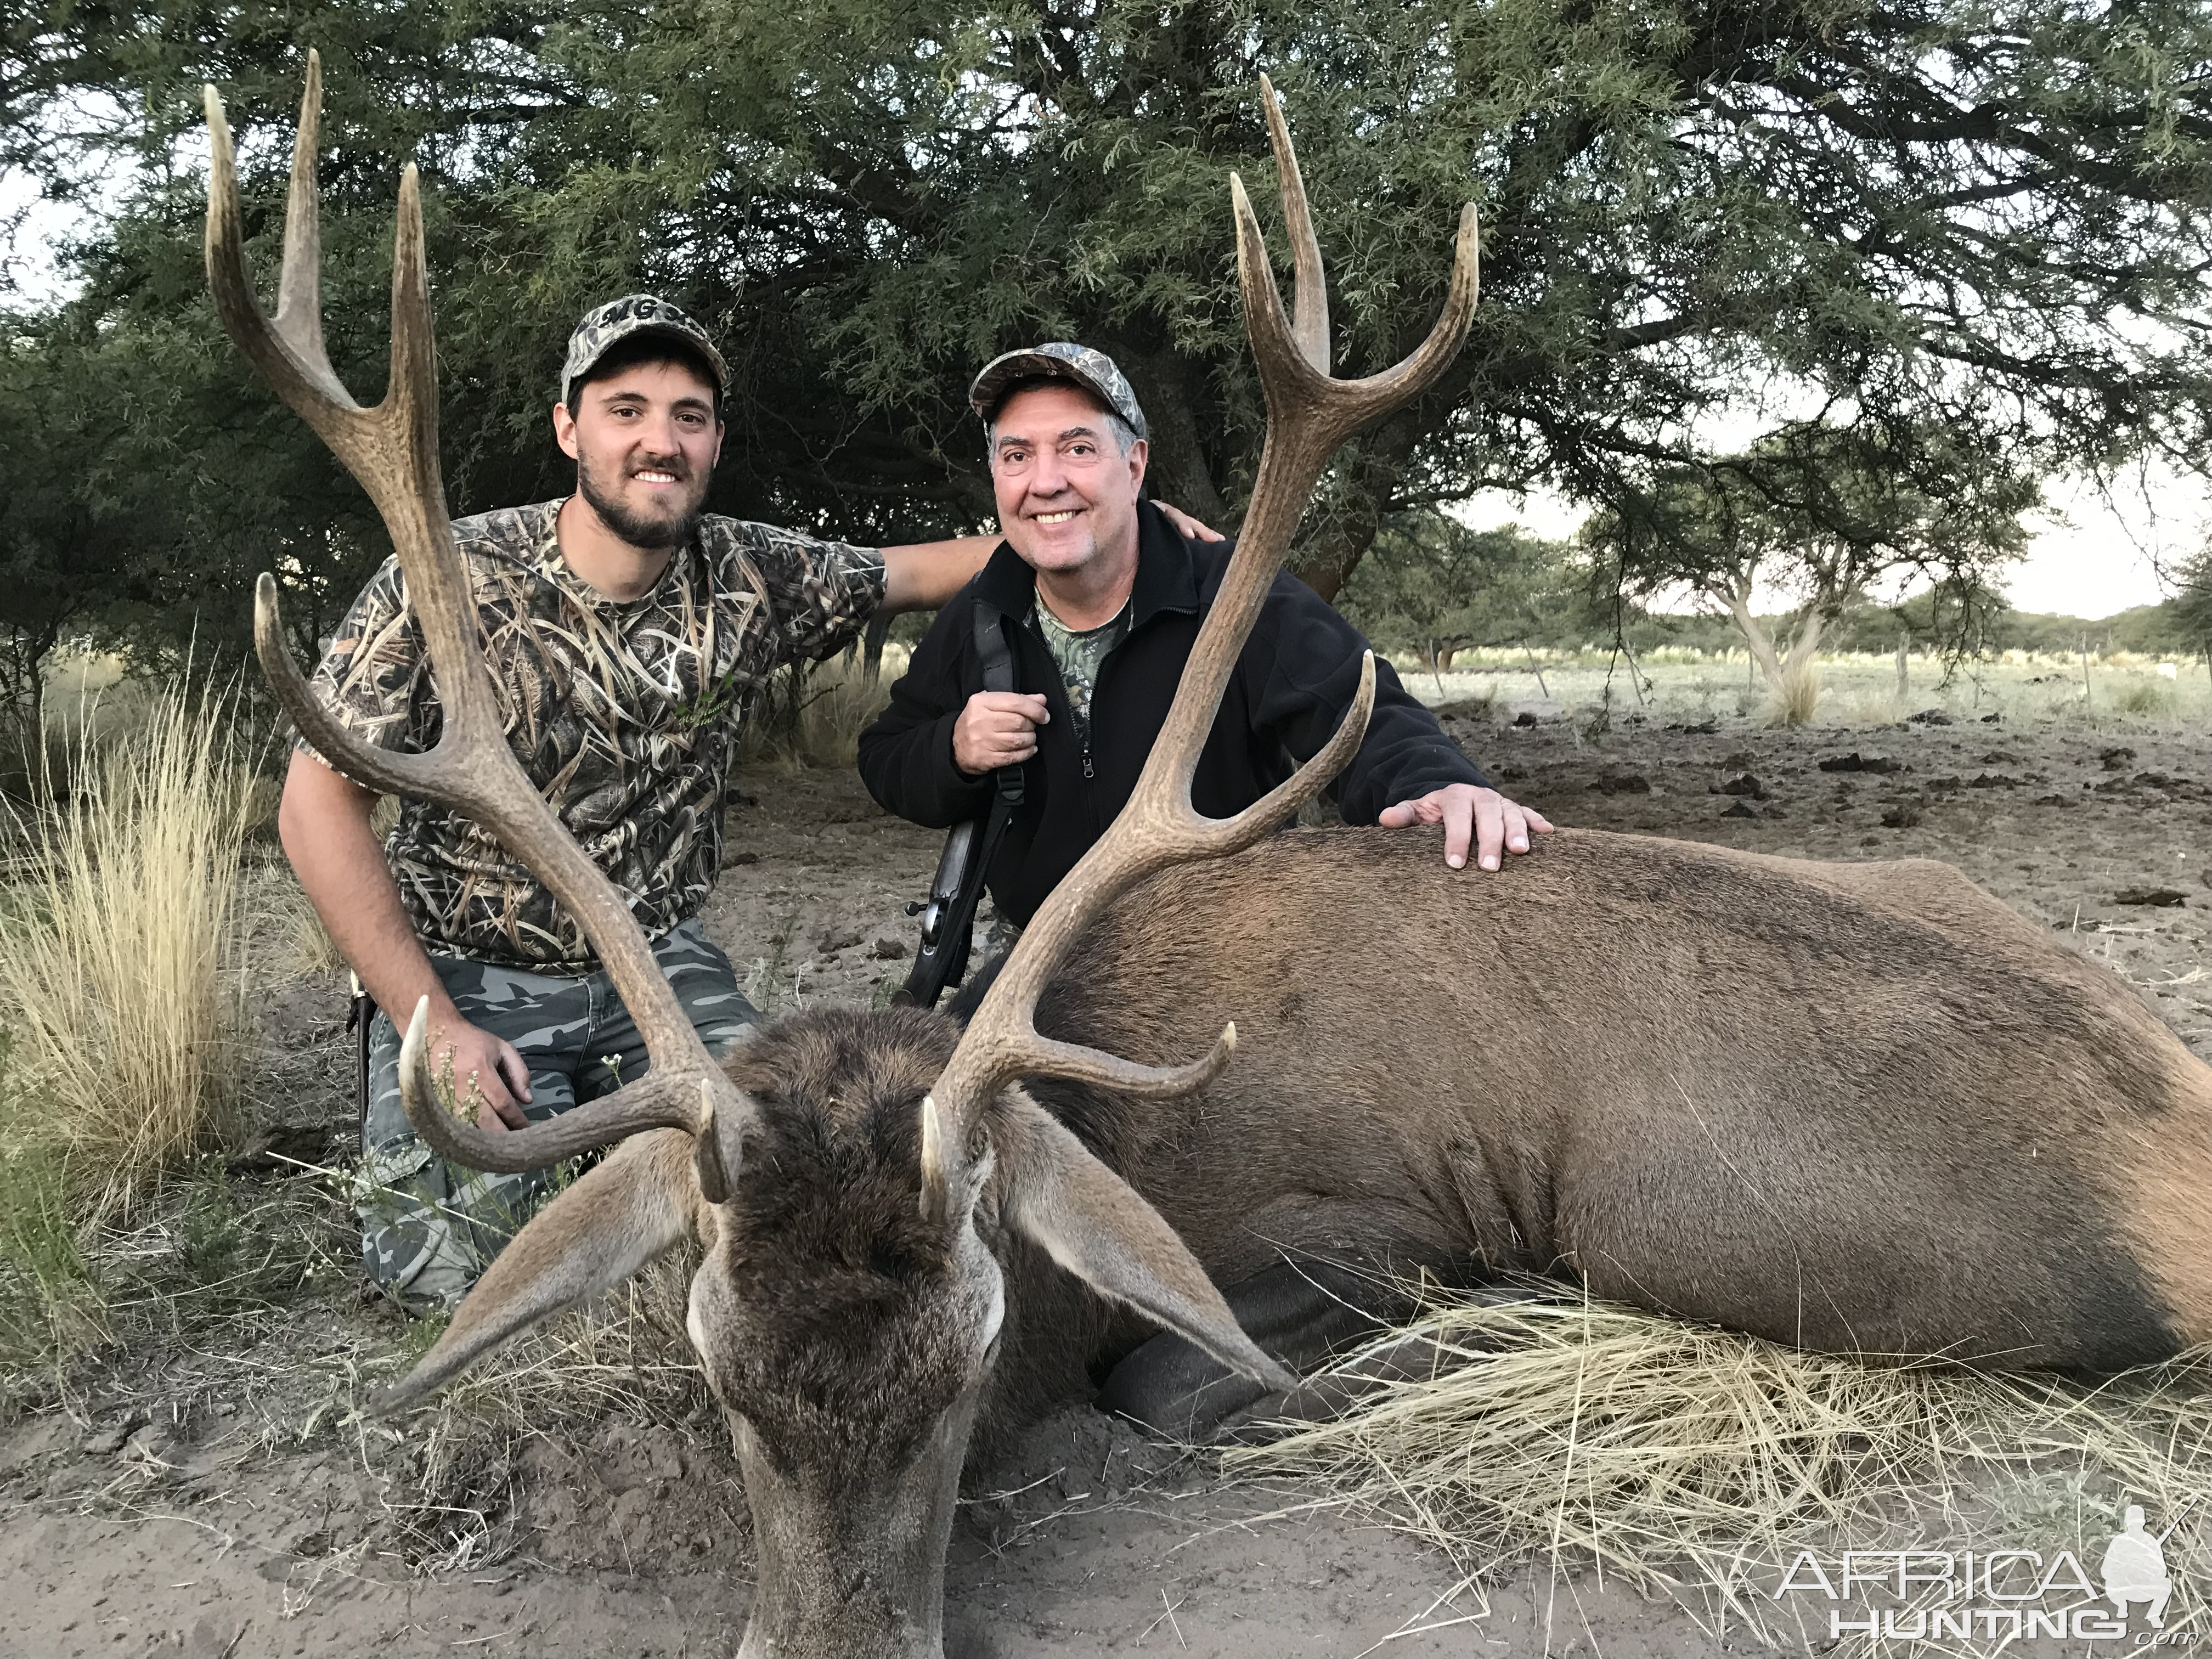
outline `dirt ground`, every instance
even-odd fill
[[[349,1419],[366,1370],[391,1369],[407,1336],[339,1282],[260,1321],[252,1346],[196,1349],[189,1338],[33,1386],[0,1413],[0,1654],[36,1659],[98,1654],[251,1659],[283,1655],[726,1656],[734,1651],[750,1598],[742,1509],[719,1427],[704,1410],[560,1418],[462,1455],[447,1471],[450,1516],[426,1513],[419,1474],[444,1454],[425,1419],[390,1432]],[[1474,710],[1450,717],[1451,730],[1508,791],[1566,823],[1685,836],[1778,854],[1841,860],[1923,855],[1948,860],[2062,939],[2138,985],[2198,1053],[2212,1060],[2212,990],[2203,947],[2212,903],[2212,744],[2204,732],[2123,722],[1953,723],[1771,731],[1727,716],[1688,726],[1628,719],[1601,736],[1561,722],[1516,728]],[[1422,1546],[1312,1506],[1315,1492],[1223,1487],[1209,1467],[1085,1410],[1049,1419],[963,1504],[951,1554],[948,1636],[956,1654],[1161,1652],[1264,1659],[1281,1655],[1676,1655],[1749,1650],[1692,1607],[1651,1601],[1579,1569],[1518,1566],[1471,1584]],[[708,920],[765,1007],[881,1001],[901,978],[913,927],[899,907],[925,886],[940,838],[884,817],[846,775],[756,773],[731,823],[732,864]],[[339,984],[328,975],[271,1001],[266,1042],[292,1066],[301,1109],[264,1164],[270,1180],[315,1181],[292,1164],[342,1160],[351,1107]]]

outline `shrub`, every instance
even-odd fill
[[[2155,680],[2132,680],[2119,690],[2112,697],[2112,705],[2118,712],[2131,715],[2149,716],[2171,714],[2175,700],[2171,689]]]
[[[254,805],[253,773],[239,754],[224,702],[171,690],[155,698],[143,726],[78,769],[79,787],[19,829],[28,854],[0,938],[0,1000],[15,1038],[14,1103],[0,1117],[0,1154],[55,1158],[82,1222],[98,1223],[131,1207],[179,1158],[222,1144],[238,1118],[243,982],[235,915],[242,844]]]

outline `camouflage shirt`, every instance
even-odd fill
[[[1060,672],[1079,744],[1088,752],[1092,698],[1101,664],[1127,633],[1132,611],[1128,603],[1107,623],[1088,630],[1072,630],[1041,600],[1032,610],[1039,631]]]
[[[863,627],[884,593],[881,553],[752,523],[710,515],[649,593],[629,602],[605,598],[568,569],[556,543],[557,501],[458,520],[453,529],[473,582],[484,649],[513,750],[571,833],[629,898],[646,933],[657,938],[700,909],[720,868],[724,792],[744,718],[777,665],[834,653]],[[591,972],[598,959],[573,918],[476,823],[443,806],[409,799],[385,850],[406,910],[426,949],[542,971]],[[434,744],[442,723],[420,633],[395,558],[381,568],[350,608],[313,678],[318,695],[349,729],[380,748],[416,752]]]

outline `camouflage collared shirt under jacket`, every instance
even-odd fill
[[[881,553],[729,518],[708,517],[650,593],[623,603],[601,596],[568,570],[557,547],[557,501],[457,520],[453,529],[474,586],[483,645],[512,750],[592,860],[627,894],[646,933],[656,938],[700,909],[720,868],[724,792],[743,720],[777,665],[832,653],[860,630],[884,596]],[[385,849],[406,909],[426,949],[542,971],[591,972],[598,958],[572,917],[475,822],[438,805],[408,799]],[[383,749],[416,752],[434,744],[442,723],[420,633],[395,558],[381,568],[350,608],[313,678],[318,694],[350,730]]]

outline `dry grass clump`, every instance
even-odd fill
[[[442,1392],[434,1405],[437,1437],[489,1430],[543,1434],[567,1427],[584,1435],[611,1416],[633,1421],[679,1423],[714,1407],[685,1328],[689,1284],[698,1264],[696,1251],[678,1251],[607,1294],[486,1355]],[[424,1328],[425,1345],[443,1327]]]
[[[253,776],[233,739],[225,706],[173,690],[155,700],[143,726],[79,773],[75,791],[20,829],[26,852],[0,930],[0,1018],[13,1036],[11,1104],[0,1117],[0,1158],[54,1157],[82,1222],[95,1224],[130,1208],[167,1167],[223,1141],[239,1114],[244,983],[235,925],[241,848],[254,802]]]
[[[2194,1495],[2212,1491],[2212,1354],[2089,1384],[2036,1376],[1994,1376],[1939,1364],[1871,1365],[1613,1305],[1561,1299],[1556,1287],[1504,1306],[1440,1299],[1414,1325],[1344,1363],[1351,1373],[1412,1341],[1432,1346],[1436,1364],[1415,1379],[1385,1383],[1352,1415],[1229,1455],[1231,1470],[1319,1480],[1347,1507],[1437,1544],[1470,1574],[1545,1553],[1698,1597],[1770,1640],[1809,1609],[1771,1595],[1798,1549],[2071,1547],[2092,1571],[2127,1502],[2172,1521]],[[2191,1516],[2166,1543],[2177,1609],[2199,1620],[2212,1583],[2212,1517]]]
[[[1770,726],[1798,726],[1813,721],[1821,697],[1822,686],[1820,660],[1814,656],[1797,657],[1794,653],[1785,663],[1780,684],[1771,689],[1761,711],[1762,722]]]
[[[900,647],[888,647],[878,678],[870,678],[856,655],[779,669],[747,722],[741,746],[741,757],[747,765],[767,765],[791,772],[805,768],[851,769],[857,762],[857,740],[861,731],[889,702],[888,684],[902,672],[905,654]]]
[[[257,953],[264,974],[275,971],[294,979],[337,970],[346,966],[343,956],[289,867],[276,866],[248,883],[244,899],[252,914],[253,936],[261,947]]]

